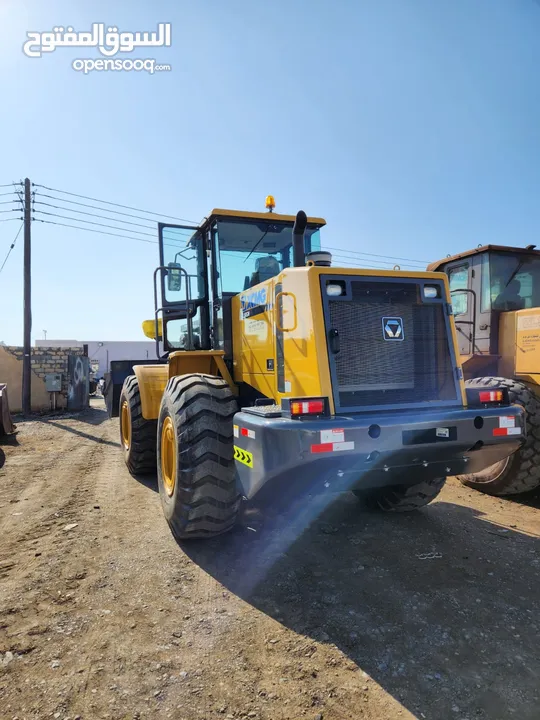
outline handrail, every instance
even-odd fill
[[[161,356],[159,349],[159,325],[158,321],[160,311],[162,314],[162,338],[165,349],[166,329],[165,315],[164,311],[168,308],[158,306],[158,293],[156,280],[158,273],[161,273],[162,278],[162,290],[163,286],[164,271],[169,271],[168,266],[161,265],[156,268],[153,275],[154,289],[155,328],[156,350],[157,359],[162,360],[167,358],[168,352]],[[186,299],[186,311],[188,342],[190,349],[193,345],[192,319],[190,311],[190,302],[191,304],[189,276],[187,272],[184,268],[174,268],[185,275]]]
[[[298,323],[296,301],[296,296],[291,292],[282,291],[277,294],[275,298],[276,314],[276,326],[279,332],[291,332],[296,330]],[[278,304],[283,296],[289,296],[293,298],[294,316],[294,324],[292,328],[283,328],[281,324],[280,319],[282,319],[283,311],[283,305],[278,309]]]
[[[476,326],[477,294],[473,289],[456,289],[450,291],[450,295],[457,293],[469,293],[473,296],[472,320],[458,320],[456,315],[455,318],[455,323],[466,324],[472,326],[472,332],[468,338],[471,343],[472,354],[475,354],[475,347],[478,352],[481,352],[476,346]]]

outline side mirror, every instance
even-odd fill
[[[167,287],[169,291],[174,292],[180,292],[182,285],[182,279],[181,266],[179,263],[171,262],[168,264],[167,277]]]

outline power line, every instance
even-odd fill
[[[147,237],[155,237],[154,234],[147,233],[129,228],[122,228],[121,224],[151,229],[151,225],[143,225],[107,215],[92,213],[41,201],[35,199],[35,205],[40,205],[70,213],[74,215],[80,214],[105,220],[117,224],[113,225],[90,221],[80,218],[61,215],[57,213],[52,213],[35,208],[33,212],[66,220],[89,224],[110,229],[128,232]],[[376,259],[369,261],[372,267],[379,265],[392,265],[392,259],[424,267],[428,262],[415,259],[384,255],[327,246],[327,250],[337,252],[335,256],[343,264],[348,260],[354,267],[358,261],[364,267],[369,267],[363,257]],[[91,197],[53,188],[36,183],[34,186],[53,192],[80,198],[103,204],[119,207],[164,218],[170,218],[184,222],[196,224],[196,222],[173,216],[162,214]],[[154,222],[151,218],[145,217],[75,201],[65,198],[52,196],[38,191],[39,196],[59,202],[66,203],[97,210],[101,213],[107,213],[142,220],[146,222]],[[69,226],[64,223],[56,223],[56,224],[77,229],[89,230],[89,228],[74,226]],[[124,235],[116,234],[117,237],[122,237],[126,239],[142,239]],[[18,209],[1,212],[14,212]],[[114,234],[102,232],[108,235]]]
[[[79,210],[54,205],[46,202],[36,201],[34,205],[41,205],[69,212],[74,214],[76,213],[108,220],[115,222],[120,223],[142,227],[149,229],[152,229],[152,226],[148,225],[143,225],[139,223],[135,223],[123,220],[118,220],[106,216]]]
[[[83,219],[75,218],[45,211],[40,210],[36,210],[35,213],[69,220],[93,225],[117,230],[122,230],[122,228],[92,221],[87,220]],[[155,234],[151,233],[145,233],[141,231],[133,230],[129,230],[131,232],[150,237],[155,237]]]
[[[388,256],[382,255],[376,255],[374,254],[367,257],[362,257],[354,255],[349,255],[346,250],[341,250],[336,248],[334,252],[331,253],[332,258],[340,258],[344,260],[348,260],[354,262],[360,261],[373,262],[379,263],[380,262],[391,265],[395,264],[392,259],[388,259]],[[407,259],[403,259],[406,263],[417,262]]]
[[[394,268],[390,265],[385,266],[381,264],[363,263],[364,262],[352,263],[343,261],[338,259],[334,264],[333,262],[333,267],[344,267],[362,270],[363,269],[391,270]],[[417,268],[413,268],[409,266],[399,266],[399,270],[405,270],[409,271],[422,272]]]
[[[159,245],[159,240],[147,240],[143,238],[132,237],[115,233],[110,233],[105,231],[95,230],[91,228],[81,227],[72,225],[38,218],[34,218],[34,221],[43,223],[80,230],[95,233],[101,235],[107,235],[142,242]],[[163,245],[167,247],[171,247],[178,251],[178,245],[173,245],[164,242]]]
[[[16,185],[22,185],[22,183],[8,183],[10,184],[6,184],[0,185],[0,188],[11,187],[15,186]]]
[[[45,215],[52,217],[69,220],[73,222],[79,222],[121,231],[125,229],[124,228],[86,220],[81,218],[65,216],[36,209],[34,214]],[[129,228],[124,231],[155,238],[157,233],[147,233]],[[178,232],[184,236],[190,236],[189,231],[183,231],[181,230]],[[88,229],[83,227],[78,229]],[[130,238],[133,239],[142,239],[140,238]],[[107,220],[111,218],[103,218]],[[111,233],[103,233],[107,235]],[[100,232],[99,230],[94,232]]]
[[[352,267],[368,267],[375,268],[380,267],[384,269],[394,263],[383,260],[371,260],[364,262],[364,258],[356,257],[336,253],[332,255],[340,264]],[[73,217],[65,216],[55,213],[50,213],[46,211],[36,210],[35,214],[45,215],[56,218],[89,224],[110,229],[122,231],[124,228]],[[134,240],[139,240],[149,242],[141,238],[115,233],[108,233],[103,231],[77,226],[70,225],[63,223],[53,223],[49,221],[52,224],[83,230],[92,231],[98,234],[104,234]],[[146,237],[156,237],[151,233],[146,233],[129,228],[125,231],[142,235]],[[93,214],[90,215],[104,219],[110,220],[112,219]],[[379,256],[372,254],[367,254],[373,257],[378,257],[383,258],[386,256]],[[111,220],[120,224],[121,221]],[[185,236],[190,233],[181,233]],[[174,237],[170,237],[169,240],[174,240]],[[417,269],[413,267],[410,269]]]
[[[35,187],[39,187],[57,193],[64,194],[100,203],[144,213],[151,215],[155,215],[159,217],[166,217],[183,222],[192,223],[196,225],[198,224],[197,222],[183,218],[168,215],[151,211],[147,211],[139,208],[124,205],[105,200],[98,199],[66,191],[61,190],[38,184],[34,184]]]
[[[120,211],[114,210],[110,210],[106,208],[101,208],[95,205],[90,205],[86,203],[80,203],[76,201],[70,200],[66,198],[59,198],[43,193],[39,193],[38,197],[42,197],[62,202],[76,205],[88,208],[99,210],[103,212],[107,212],[111,214],[116,214],[126,216],[131,218],[143,220],[149,222],[154,222],[156,221],[150,218],[146,218],[128,213],[124,213]]]
[[[7,210],[0,210],[0,213],[19,212],[20,212],[20,208],[13,208],[15,209]]]
[[[364,255],[372,257],[385,258],[396,260],[401,260],[407,262],[411,262],[421,264],[429,264],[429,261],[415,260],[407,258],[370,253],[357,251],[352,251],[347,249],[333,248],[329,246],[326,246],[326,249],[330,251],[335,250],[336,252],[357,255]]]
[[[0,268],[0,273],[1,273],[8,259],[11,252],[15,246],[17,240],[24,225],[24,223],[21,223],[21,225],[16,235],[14,240],[11,245],[6,256],[2,265]]]
[[[130,236],[117,233],[112,233],[102,230],[96,230],[92,228],[85,227],[38,218],[35,218],[36,221],[44,223],[93,233],[101,235],[106,235],[114,237],[153,244],[158,244],[158,240],[147,240],[143,238]],[[373,264],[378,261],[373,261],[364,263],[360,259],[356,263],[353,258],[348,258],[344,260],[339,259],[339,255],[336,255],[338,266],[362,269],[376,269],[378,270],[391,269],[391,267],[385,267],[383,263]],[[176,248],[179,246],[164,242],[164,246]],[[419,268],[400,268],[403,269],[410,269],[417,272]],[[111,227],[111,229],[115,229],[121,230],[121,228],[115,228]],[[386,263],[387,266],[391,266],[391,263]],[[59,216],[49,214],[54,217]],[[74,218],[65,218],[72,220]],[[173,240],[175,238],[167,238]]]
[[[356,260],[352,258],[344,258],[338,255],[333,255],[332,258],[334,264],[340,264],[346,266],[362,268],[363,267],[368,267],[386,269],[392,269],[395,264],[391,263],[385,263],[381,261],[369,260],[364,261],[362,258]],[[400,267],[407,267],[418,270],[420,269],[412,266],[402,265]]]
[[[21,218],[11,217],[13,218],[0,219],[0,222],[7,222],[15,220],[22,220],[22,218]]]
[[[6,193],[0,193],[0,197],[9,196],[17,193],[16,192],[14,189],[13,191]],[[2,187],[1,185],[0,187]]]
[[[63,223],[48,220],[44,220],[39,218],[35,218],[35,221],[59,226],[71,228],[84,231],[96,233],[102,235],[107,235],[153,244],[157,244],[157,240],[147,240],[143,238],[130,237],[125,235],[121,235],[104,231],[96,230],[89,228],[81,227]]]

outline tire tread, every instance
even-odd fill
[[[165,390],[162,408],[166,407],[169,414],[174,416],[178,431],[177,457],[179,462],[177,497],[174,510],[168,522],[174,536],[179,540],[208,537],[221,534],[230,530],[235,524],[239,509],[241,497],[237,490],[234,454],[233,418],[237,410],[237,403],[227,382],[215,376],[201,374],[172,377]]]
[[[129,451],[124,451],[126,464],[130,473],[134,475],[144,475],[156,472],[156,442],[157,420],[146,420],[142,415],[142,405],[137,377],[133,375],[125,379],[120,399],[120,408],[124,397],[127,399],[130,411],[131,421],[131,446]]]
[[[409,512],[417,510],[429,504],[439,495],[446,481],[446,476],[423,481],[414,485],[390,486],[381,487],[370,491],[355,491],[356,495],[364,500],[368,506],[374,509],[390,512]]]

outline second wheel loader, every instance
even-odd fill
[[[521,494],[536,490],[540,485],[540,253],[534,246],[520,247],[486,245],[434,262],[428,266],[428,271],[443,271],[448,276],[458,337],[458,346],[467,387],[478,388],[487,393],[505,387],[512,402],[520,404],[526,412],[527,442],[514,454],[497,462],[478,472],[468,472],[458,477],[464,484],[486,493],[500,496]]]

